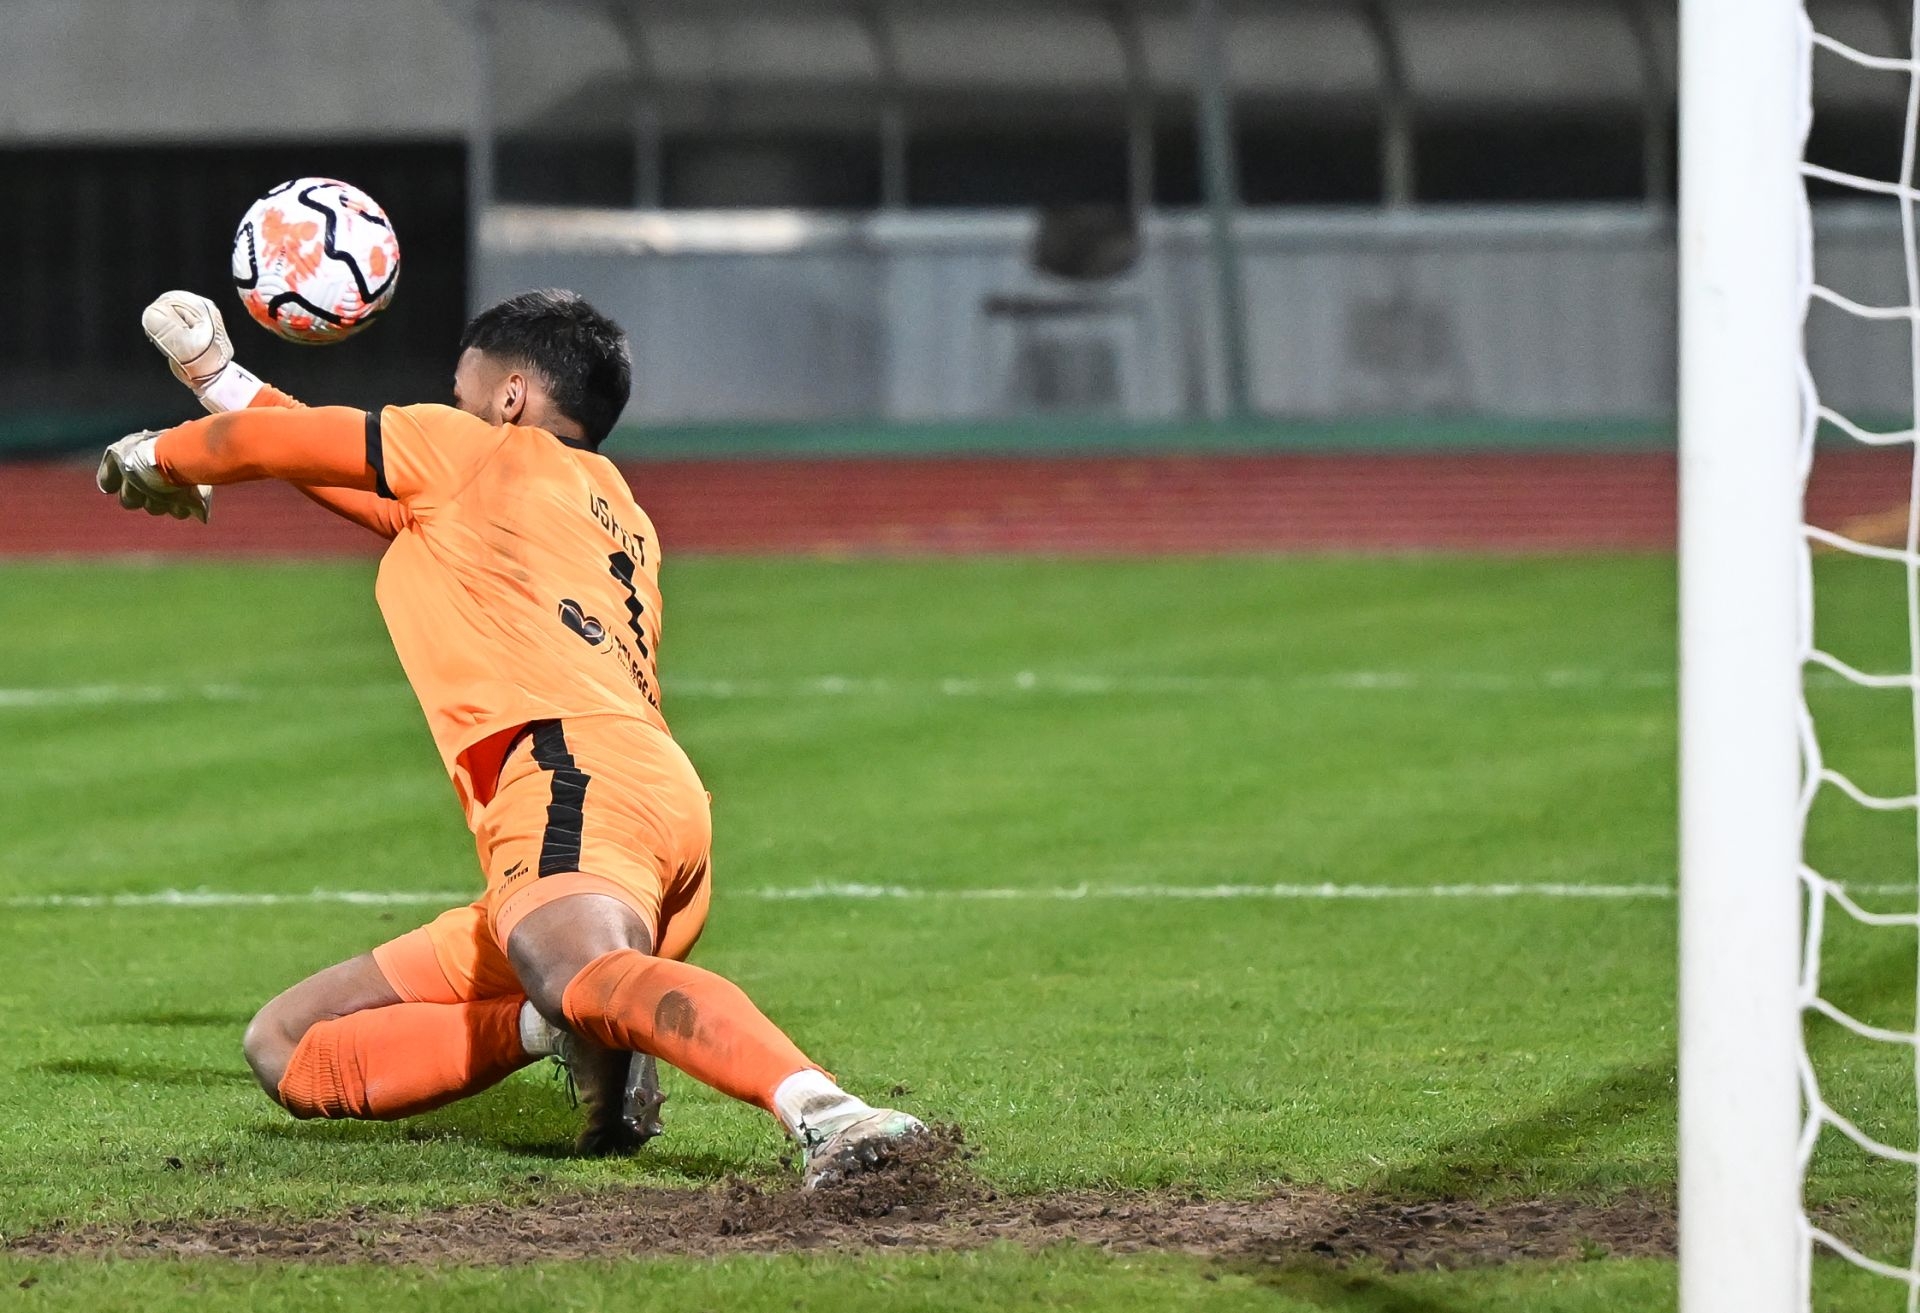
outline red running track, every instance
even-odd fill
[[[624,470],[671,553],[952,553],[1173,554],[1420,550],[1508,552],[1671,549],[1675,538],[1676,462],[1671,455],[1644,453],[1524,453],[697,461],[630,464]],[[371,554],[380,541],[328,515],[284,487],[265,485],[222,489],[212,526],[183,524],[127,513],[92,488],[90,464],[43,462],[0,466],[0,555],[144,554],[202,556]],[[1822,455],[1809,500],[1815,522],[1839,525],[1905,504],[1910,461],[1902,451],[1846,450]]]

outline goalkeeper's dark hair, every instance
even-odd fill
[[[556,409],[581,426],[588,445],[596,450],[612,430],[626,406],[631,390],[631,360],[627,338],[618,325],[573,291],[557,289],[542,289],[521,293],[477,313],[466,326],[460,342],[460,350],[472,349],[539,374]]]

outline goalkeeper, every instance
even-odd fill
[[[130,509],[206,519],[215,485],[275,477],[388,540],[375,591],[384,619],[475,836],[487,887],[473,904],[296,984],[264,1006],[246,1031],[245,1056],[266,1092],[296,1117],[399,1119],[481,1091],[539,1056],[557,1051],[574,1073],[587,1109],[584,1152],[628,1151],[657,1130],[652,1056],[776,1116],[803,1147],[808,1185],[866,1166],[923,1126],[905,1113],[874,1108],[844,1091],[729,981],[684,961],[705,923],[711,878],[709,797],[661,715],[656,663],[661,631],[660,542],[617,469],[596,452],[626,405],[631,380],[627,342],[617,326],[571,292],[527,292],[483,311],[466,327],[453,377],[455,405],[302,408],[237,365],[217,309],[201,296],[169,292],[146,310],[145,331],[213,415],[161,432],[138,432],[111,445],[100,463],[98,485]]]

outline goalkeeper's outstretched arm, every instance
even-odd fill
[[[300,408],[264,407],[214,415],[163,431],[140,431],[108,446],[95,477],[101,491],[117,495],[125,508],[205,521],[210,513],[213,485],[273,478],[295,483],[372,492],[381,485],[372,461],[379,418],[348,407]]]
[[[377,474],[368,459],[367,432],[375,417],[355,408],[330,406],[309,408],[256,407],[189,421],[159,435],[153,451],[155,464],[168,481],[176,485],[214,485],[272,479],[332,489],[354,489],[373,494],[377,487]]]
[[[159,297],[143,311],[142,324],[148,338],[167,359],[173,375],[190,388],[208,411],[215,414],[258,408],[304,409],[303,403],[259,379],[234,361],[231,343],[218,308],[209,299],[185,291],[171,291]],[[389,540],[411,521],[411,513],[403,506],[356,488],[316,485],[294,480],[292,485],[313,502]]]

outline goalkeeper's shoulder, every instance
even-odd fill
[[[471,413],[441,402],[418,402],[373,408],[371,413],[380,417],[397,414],[424,428],[444,428],[462,431],[489,431],[495,427]]]

